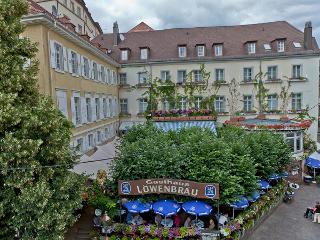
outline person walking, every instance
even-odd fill
[[[316,223],[316,222],[320,223],[320,218],[319,220],[320,216],[320,202],[317,202],[315,208],[315,210],[313,222]]]

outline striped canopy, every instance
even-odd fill
[[[171,130],[174,131],[178,131],[183,128],[199,127],[204,129],[208,129],[214,133],[216,134],[216,130],[215,123],[214,121],[167,121],[165,122],[154,122],[154,125],[159,128],[166,132]]]

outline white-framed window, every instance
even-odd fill
[[[78,24],[78,32],[79,34],[83,34],[82,27],[82,25]]]
[[[302,77],[302,65],[293,65],[292,68],[292,78],[297,78],[297,79]]]
[[[71,64],[72,74],[78,74],[78,67],[79,63],[78,54],[76,52],[72,51],[71,52]]]
[[[224,82],[225,80],[225,78],[224,69],[215,69],[215,80],[219,82]]]
[[[293,46],[296,48],[301,48],[302,46],[300,42],[293,42]]]
[[[171,110],[170,109],[170,104],[168,100],[167,99],[163,99],[162,104],[162,110],[167,111]]]
[[[63,49],[62,45],[58,44],[60,43],[54,42],[55,59],[55,65],[56,69],[63,71],[64,69],[64,58]]]
[[[92,134],[88,134],[88,144],[90,148],[94,147],[95,146],[94,135]]]
[[[97,134],[97,143],[101,143],[102,141],[102,135],[101,131],[97,131],[96,136]]]
[[[285,50],[285,41],[283,40],[278,40],[277,43],[277,52],[284,52]]]
[[[81,9],[78,5],[77,10],[77,14],[80,18],[81,16]]]
[[[106,81],[106,76],[105,67],[101,65],[100,68],[99,75],[100,73],[100,80],[105,83]]]
[[[108,117],[108,106],[107,99],[105,98],[103,98],[103,117],[106,118]]]
[[[128,59],[128,51],[126,48],[125,50],[121,50],[121,60],[123,61],[127,61]]]
[[[56,17],[58,16],[58,11],[56,6],[54,5],[52,5],[52,15]]]
[[[252,95],[244,95],[243,98],[243,111],[246,112],[251,112],[253,108],[253,106]]]
[[[127,73],[121,73],[119,74],[120,80],[120,85],[126,85],[127,83]]]
[[[249,42],[248,44],[247,42],[248,54],[255,54],[256,52],[256,43],[254,42]]]
[[[148,102],[146,98],[143,98],[139,99],[139,113],[143,113],[146,112],[148,106]]]
[[[141,60],[145,60],[148,59],[148,50],[149,52],[148,48],[141,48],[140,51],[140,58]]]
[[[108,108],[109,112],[108,116],[111,117],[113,117],[113,107],[112,100],[109,96],[108,104]]]
[[[193,78],[194,82],[201,82],[203,80],[201,71],[199,70],[193,70]]]
[[[84,139],[83,138],[79,138],[76,140],[77,144],[77,148],[78,148],[80,152],[84,152],[85,148],[84,150]]]
[[[218,44],[214,45],[214,52],[215,56],[222,56],[223,54],[223,45],[221,44]]]
[[[108,139],[110,138],[110,131],[109,127],[106,127],[104,131],[105,132],[104,135],[105,133],[105,138]]]
[[[74,2],[70,1],[70,8],[72,12],[75,12],[75,6]]]
[[[178,83],[182,83],[186,82],[187,74],[186,70],[178,70],[177,73],[177,81]]]
[[[267,76],[268,80],[273,80],[277,79],[277,71],[278,73],[277,68],[277,66],[269,66],[267,69]]]
[[[244,81],[252,81],[253,79],[253,68],[251,67],[249,68],[247,67],[243,69],[243,73]]]
[[[202,97],[196,97],[195,100],[195,108],[198,110],[202,109],[201,108]]]
[[[197,48],[197,55],[198,57],[202,57],[205,56],[205,46],[203,45],[198,45]]]
[[[186,105],[187,101],[186,103],[186,97],[180,97],[179,104],[179,109],[182,110],[186,110],[187,106]]]
[[[112,71],[112,84],[117,84],[117,75],[115,71]]]
[[[92,65],[92,73],[93,75],[92,76],[94,80],[98,80],[98,66],[96,62],[93,62]]]
[[[223,96],[217,96],[215,99],[215,111],[219,113],[225,112],[225,97]]]
[[[170,80],[170,71],[166,71],[168,70],[164,71],[161,71],[160,74],[160,78],[162,82],[165,82]]]
[[[302,108],[302,93],[292,93],[291,96],[291,100],[292,110],[301,110]]]
[[[92,104],[91,99],[90,97],[86,97],[85,99],[86,103],[86,108],[87,118],[87,122],[92,122]]]
[[[80,96],[74,96],[73,99],[74,99],[75,115],[75,124],[77,125],[81,124],[81,100]]]
[[[100,112],[100,98],[96,97],[95,100],[95,107],[96,115],[96,119],[99,120],[101,119]]]
[[[121,98],[120,101],[120,113],[128,113],[128,99],[126,98]]]
[[[112,74],[110,69],[107,69],[107,83],[110,84],[111,84],[112,80]]]
[[[276,94],[271,94],[273,95],[268,95],[267,100],[268,106],[268,110],[272,111],[273,110],[277,110],[278,108],[278,99]]]
[[[303,135],[301,131],[291,131],[293,132],[288,132],[284,134],[285,139],[290,148],[293,154],[294,153],[295,153],[303,151]]]
[[[186,46],[179,46],[178,49],[178,53],[180,58],[183,58],[187,56],[187,50]]]
[[[147,82],[147,72],[139,72],[138,75],[138,83],[141,84],[146,84]]]
[[[68,6],[68,0],[64,0],[64,5],[67,6]]]
[[[83,61],[84,75],[86,78],[90,78],[90,64],[88,58],[84,57],[83,56]]]
[[[67,92],[64,90],[56,90],[56,101],[58,109],[62,112],[65,117],[68,118],[67,100]]]

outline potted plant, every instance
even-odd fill
[[[320,187],[320,175],[316,176],[315,180],[318,186]]]

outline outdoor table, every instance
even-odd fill
[[[305,175],[304,177],[304,181],[306,184],[310,184],[313,180],[313,177],[309,175]]]

